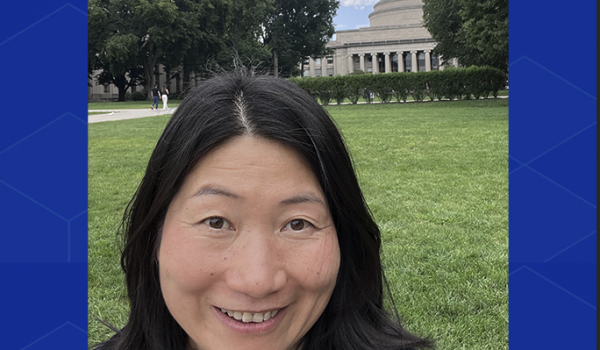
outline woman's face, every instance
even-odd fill
[[[282,144],[257,137],[240,136],[209,152],[195,167],[170,205],[165,220],[158,255],[161,288],[166,303],[172,315],[190,337],[191,346],[199,350],[222,349],[290,349],[305,335],[323,312],[334,289],[340,262],[340,252],[335,228],[323,193],[317,179],[304,159],[292,149]]]

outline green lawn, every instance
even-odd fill
[[[365,197],[382,231],[384,266],[395,302],[406,327],[416,333],[430,336],[437,340],[438,349],[508,349],[508,99],[481,100],[423,103],[328,106],[328,110],[341,128],[351,153]],[[107,339],[111,332],[93,318],[99,318],[122,328],[127,318],[127,306],[119,263],[119,241],[116,234],[124,208],[134,192],[143,174],[147,160],[168,118],[167,116],[89,124],[89,343],[93,344]]]
[[[119,102],[88,102],[88,110],[107,110],[130,109],[149,109],[153,101],[123,101]],[[169,108],[173,108],[178,106],[181,102],[181,100],[168,100],[167,104]],[[159,102],[159,108],[162,108],[162,99]]]

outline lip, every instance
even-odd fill
[[[213,310],[216,314],[217,318],[228,328],[238,333],[242,333],[246,334],[253,333],[265,333],[270,331],[277,327],[283,316],[287,310],[287,306],[279,310],[275,316],[266,321],[259,323],[244,323],[233,319],[227,315],[222,312],[220,308],[213,306]]]

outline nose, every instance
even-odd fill
[[[285,271],[283,257],[277,243],[277,238],[270,235],[261,233],[254,231],[245,231],[240,233],[232,249],[228,264],[226,275],[226,282],[229,288],[254,298],[263,298],[283,288],[286,283],[287,276]]]

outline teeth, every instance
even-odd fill
[[[255,313],[235,311],[231,311],[221,308],[221,311],[225,314],[239,321],[246,323],[254,322],[255,323],[260,323],[268,320],[273,317],[277,314],[278,310],[268,311],[264,313]]]
[[[259,322],[263,322],[263,314],[258,313],[254,313],[252,318],[252,322],[259,323]]]
[[[252,321],[253,319],[253,314],[246,312],[244,312],[242,318],[242,322],[247,323]]]

